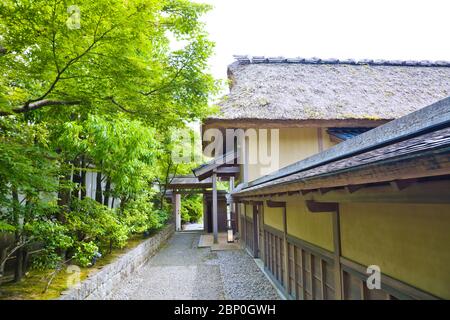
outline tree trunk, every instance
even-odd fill
[[[59,187],[57,204],[59,208],[57,219],[60,223],[65,224],[66,222],[66,213],[69,211],[71,195],[71,190],[67,187],[63,185],[67,182],[71,180],[71,170],[59,179]],[[66,256],[66,250],[60,249],[55,250],[59,256],[64,260]]]
[[[102,198],[102,176],[101,172],[97,172],[96,183],[96,189],[95,200],[101,204],[103,203]]]
[[[5,260],[7,259],[8,253],[8,247],[4,247],[6,248],[2,248],[0,254],[0,279],[4,276],[5,272],[4,268],[6,263]]]
[[[86,169],[87,165],[84,154],[81,158],[81,169],[80,194],[80,198],[83,200],[86,196]]]
[[[22,269],[23,267],[23,274],[25,274],[28,268],[29,256],[29,248],[27,247],[25,247],[22,254],[23,256]]]
[[[14,282],[20,282],[21,278],[22,280],[23,272],[23,249],[21,248],[16,251],[15,268],[14,278]]]
[[[167,192],[168,186],[169,185],[171,181],[170,177],[170,173],[172,165],[173,164],[171,160],[169,160],[168,166],[165,174],[164,181],[163,191],[161,193],[161,184],[160,186],[160,190],[161,194],[159,208],[160,206],[160,210],[162,210],[164,206],[164,200]],[[177,167],[179,166],[175,166],[173,176],[175,176],[177,171]]]
[[[57,203],[60,208],[59,213],[57,218],[59,222],[64,223],[65,223],[65,212],[69,209],[70,201],[70,195],[71,197],[70,189],[65,186],[64,187],[65,181],[66,182],[71,180],[71,173],[70,171],[60,178],[59,185],[60,185],[58,193],[58,199]]]
[[[127,197],[125,196],[123,196],[119,199],[121,200],[120,203],[120,212],[123,213],[124,211],[125,205],[127,201]]]
[[[104,203],[102,203],[106,206],[108,206],[109,199],[110,197],[111,185],[111,181],[109,177],[107,177],[105,189],[104,196]]]
[[[14,186],[12,189],[13,208],[14,212],[14,218],[16,227],[15,236],[15,241],[16,245],[20,244],[21,239],[21,235],[19,206],[20,206],[18,194],[17,190]],[[23,260],[22,253],[22,248],[19,248],[15,253],[15,265],[14,282],[19,282],[22,278],[23,273],[22,270],[22,264]]]
[[[77,185],[76,189],[75,187],[76,193],[74,196],[74,197],[79,198],[81,187],[81,173],[80,168],[76,168],[81,165],[81,161],[76,159],[75,162],[78,166],[74,168],[74,171],[72,181],[77,184]]]

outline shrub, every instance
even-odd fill
[[[88,246],[80,243],[94,243],[103,253],[107,249],[111,250],[113,246],[120,248],[125,246],[128,236],[128,229],[120,220],[115,210],[110,209],[90,198],[86,198],[82,200],[73,199],[71,206],[71,212],[66,215],[66,225],[69,233],[76,243],[74,246],[76,254],[80,255],[83,250],[87,250],[86,253],[91,253],[92,245]]]
[[[197,222],[201,219],[202,215],[203,209],[202,197],[199,195],[189,195],[185,197],[184,197],[181,202],[181,216],[182,222],[189,222],[193,223]]]
[[[75,251],[73,257],[74,261],[78,263],[80,266],[85,267],[91,265],[94,259],[98,254],[99,253],[99,249],[95,243],[91,241],[89,242],[78,242],[75,248]]]
[[[146,232],[158,229],[162,227],[165,223],[167,219],[167,214],[165,210],[154,209],[152,204],[151,199],[148,195],[144,195],[136,199],[129,201],[126,205],[121,218],[122,221],[127,227],[130,233],[139,233]]]
[[[61,252],[70,248],[74,243],[73,239],[67,234],[67,230],[65,226],[56,221],[48,220],[41,221],[36,221],[28,223],[23,228],[33,237],[34,241],[40,244],[43,248],[37,256],[33,257],[32,266],[35,269],[43,270],[47,268],[55,268],[60,261],[61,263],[62,257]]]

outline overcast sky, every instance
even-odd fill
[[[215,7],[204,18],[211,40],[216,41],[215,55],[211,60],[211,68],[214,75],[219,78],[226,79],[226,66],[233,61],[232,54],[266,55],[270,56],[334,58],[423,60],[450,60],[450,0],[290,0],[196,0],[202,2],[211,4]]]

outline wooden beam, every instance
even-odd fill
[[[307,190],[303,189],[299,191],[301,192],[300,193],[303,195],[307,195],[307,194],[312,192],[315,190]]]
[[[319,202],[312,200],[306,200],[306,205],[309,211],[314,213],[327,212],[334,212],[338,211],[339,206],[338,203],[328,202]]]
[[[382,124],[385,124],[393,119],[379,119],[375,120],[367,119],[349,119],[327,120],[316,119],[296,120],[282,120],[260,119],[213,119],[209,118],[203,123],[202,130],[213,128],[217,129],[228,128],[236,129],[234,128],[268,128],[266,129],[274,128],[278,129],[283,128],[293,128],[316,127],[314,128],[323,127],[376,127]]]
[[[384,182],[388,183],[394,180],[416,179],[426,177],[447,176],[450,171],[450,157],[443,150],[442,153],[432,153],[428,154],[422,158],[409,158],[393,162],[389,162],[382,165],[374,165],[366,166],[349,171],[344,171],[324,176],[320,175],[283,185],[278,185],[244,193],[242,195],[249,195],[259,193],[270,193],[285,192],[297,190],[309,190],[322,188],[339,187],[344,187],[348,185],[353,185],[368,184]]]
[[[320,194],[323,195],[333,190],[333,188],[320,188],[318,189]]]
[[[338,188],[324,195],[314,195],[314,200],[321,202],[329,202],[350,203],[354,202],[369,203],[383,202],[388,203],[432,203],[439,204],[450,203],[450,198],[448,190],[450,190],[450,177],[442,180],[418,181],[405,189],[397,192],[392,192],[392,186],[388,184],[364,185],[358,192],[350,193],[344,189]]]
[[[183,195],[188,194],[198,194],[211,192],[209,190],[201,189],[182,189],[172,190],[168,189],[167,191],[171,191],[174,193],[178,193]],[[170,196],[170,192],[169,195],[166,191],[166,197]]]
[[[395,180],[390,182],[390,184],[394,189],[396,191],[400,191],[408,187],[417,182],[417,180],[415,179],[407,179],[405,180]]]
[[[286,206],[286,202],[278,201],[267,200],[266,203],[268,207],[273,208],[285,208]]]
[[[356,192],[356,191],[361,189],[365,187],[365,185],[349,185],[344,187],[348,194],[349,192],[350,194]]]
[[[168,190],[183,189],[189,189],[187,190],[196,189],[204,189],[211,188],[213,183],[209,182],[204,183],[200,182],[201,183],[187,184],[169,184],[168,189]]]
[[[238,166],[224,166],[222,167],[218,167],[220,168],[216,169],[217,176],[222,177],[233,177],[237,176],[240,172],[240,167]]]

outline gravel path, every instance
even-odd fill
[[[174,235],[168,244],[164,247],[141,268],[125,281],[118,284],[109,299],[234,299],[278,299],[278,294],[250,256],[241,250],[212,252],[209,248],[198,248],[199,233],[191,232],[182,232]]]

